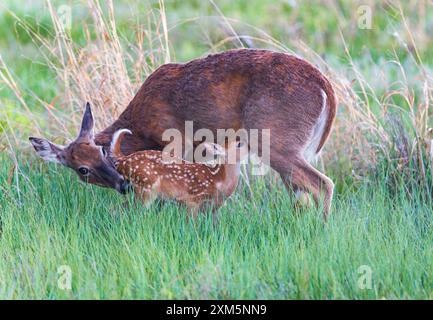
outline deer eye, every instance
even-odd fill
[[[101,152],[104,158],[105,157],[107,156],[107,153],[104,147],[101,147]]]
[[[85,167],[80,167],[78,170],[80,174],[84,176],[88,175],[89,171],[89,169]]]

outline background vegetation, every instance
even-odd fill
[[[430,1],[271,1],[130,1],[100,2],[90,1],[4,2],[0,7],[0,298],[407,298],[432,298],[433,286],[432,146],[433,50],[433,7]],[[182,62],[214,52],[236,47],[258,47],[298,54],[318,66],[332,81],[339,97],[339,110],[332,137],[326,146],[319,164],[337,184],[332,218],[324,226],[316,209],[293,209],[292,200],[274,173],[264,178],[250,177],[246,169],[238,192],[221,211],[221,221],[215,226],[206,215],[194,223],[188,222],[184,211],[172,203],[158,203],[149,208],[123,206],[121,197],[114,192],[80,184],[74,174],[53,165],[43,164],[33,153],[27,139],[29,135],[46,136],[58,143],[65,143],[76,135],[85,100],[95,105],[98,130],[103,128],[123,110],[146,77],[161,64],[171,61]],[[57,285],[58,267],[69,265],[73,276],[72,290],[63,290]],[[361,5],[366,5],[372,12],[372,28],[360,28]],[[372,270],[372,288],[359,286],[363,265]],[[66,23],[65,10],[71,12],[71,24]]]

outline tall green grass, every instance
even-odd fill
[[[0,298],[40,299],[75,298],[85,299],[140,298],[183,298],[192,299],[217,298],[330,299],[433,298],[433,259],[432,242],[433,230],[432,201],[421,200],[415,190],[408,196],[403,185],[391,195],[385,187],[386,172],[377,180],[361,186],[355,191],[337,194],[330,220],[325,225],[318,210],[293,210],[292,201],[279,182],[271,183],[259,178],[252,183],[251,190],[243,186],[219,213],[219,221],[214,224],[210,215],[204,215],[196,221],[188,220],[185,210],[172,203],[155,203],[148,208],[133,204],[125,205],[125,199],[115,192],[79,183],[74,175],[54,166],[21,163],[18,176],[10,177],[9,173],[12,163],[6,160],[0,163],[1,188],[0,199],[2,226],[0,240]],[[72,290],[62,290],[58,285],[58,268],[65,265],[72,270]],[[364,288],[358,285],[364,271],[365,265],[372,270],[372,288]]]

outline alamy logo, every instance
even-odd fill
[[[357,8],[357,13],[358,21],[357,19],[358,24],[358,28],[363,29],[372,29],[372,10],[370,6],[366,5],[362,5]]]
[[[249,146],[249,159],[252,166],[252,175],[264,175],[269,171],[270,159],[270,129],[249,129],[251,130],[241,129],[237,130],[231,129],[216,129],[216,137],[212,130],[204,128],[199,129],[194,132],[193,121],[185,121],[185,130],[183,133],[175,128],[165,130],[162,135],[162,141],[169,142],[163,150],[164,152],[163,160],[169,162],[178,162],[182,159],[192,162],[198,162],[205,163],[210,161],[209,154],[205,153],[206,148],[204,143],[216,143],[224,147],[228,141],[239,141]],[[228,152],[226,159],[226,163],[231,164],[235,164],[237,160],[236,149]]]
[[[63,30],[70,30],[71,28],[72,18],[71,7],[67,5],[62,5],[57,8],[57,13],[59,20],[59,21]]]
[[[66,265],[61,265],[57,270],[57,277],[58,275],[57,284],[59,289],[64,290],[71,290],[72,286],[72,271],[70,266]]]
[[[359,289],[363,290],[368,289],[372,289],[372,276],[373,272],[371,267],[367,265],[362,265],[357,269],[359,276],[357,283]]]

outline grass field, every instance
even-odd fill
[[[279,184],[268,187],[261,179],[254,182],[252,193],[243,187],[220,212],[220,222],[214,224],[208,215],[194,222],[187,220],[185,211],[174,204],[155,204],[148,209],[124,206],[121,196],[114,192],[88,186],[79,186],[75,177],[58,168],[41,166],[31,169],[24,163],[22,167],[23,173],[30,181],[21,178],[16,182],[20,192],[9,191],[0,199],[3,210],[0,254],[1,298],[122,298],[251,299],[260,298],[264,299],[397,298],[432,298],[433,268],[431,201],[426,203],[414,195],[412,200],[407,199],[404,188],[392,195],[379,186],[362,186],[359,190],[337,195],[334,212],[328,224],[324,225],[319,211],[293,210],[290,199]],[[57,286],[62,265],[70,266],[72,273],[72,290],[63,290]],[[8,184],[3,177],[7,177],[10,163],[3,161],[1,169],[2,185]],[[364,278],[371,269],[371,283]]]
[[[0,299],[75,299],[152,298],[223,299],[433,299],[433,188],[432,165],[433,38],[428,33],[433,27],[433,7],[429,1],[364,1],[372,10],[372,29],[359,29],[357,11],[362,1],[236,1],[115,1],[112,18],[109,7],[98,8],[98,1],[37,1],[25,6],[7,0],[0,9],[0,50]],[[96,124],[100,130],[121,112],[147,75],[165,61],[185,61],[208,53],[241,46],[268,48],[298,54],[313,62],[330,78],[336,89],[340,104],[333,134],[324,151],[319,165],[337,184],[330,220],[324,224],[319,210],[312,208],[294,208],[292,199],[276,176],[243,178],[237,192],[220,211],[218,223],[205,214],[196,221],[187,220],[186,211],[174,203],[156,203],[147,208],[130,202],[114,191],[80,183],[75,174],[59,166],[43,163],[33,152],[27,139],[28,135],[41,135],[62,143],[74,137],[78,128],[84,101],[90,100],[95,106]],[[62,4],[72,9],[72,24],[69,30],[56,29],[57,15]]]

